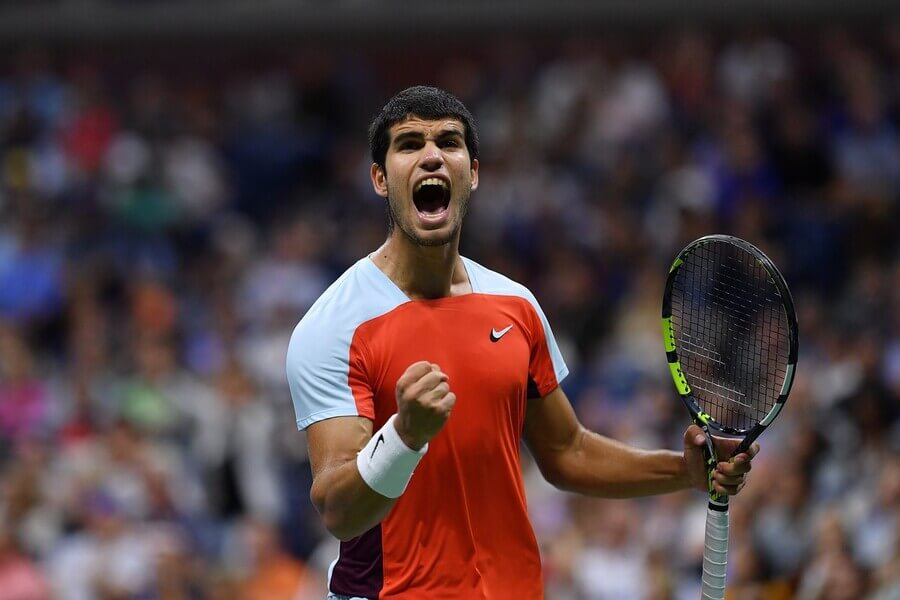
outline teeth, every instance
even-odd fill
[[[437,185],[447,190],[447,182],[441,179],[436,177],[431,177],[433,178],[428,178],[421,181],[416,185],[414,191],[417,192],[425,185]]]

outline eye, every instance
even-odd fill
[[[414,140],[404,140],[398,143],[397,147],[399,151],[411,151],[416,149],[422,145]]]

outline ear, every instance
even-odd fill
[[[476,158],[472,160],[471,169],[472,183],[471,190],[473,191],[477,189],[479,180],[478,174],[479,168],[479,162]]]
[[[375,193],[384,198],[388,198],[388,189],[386,179],[386,175],[384,171],[377,163],[373,163],[370,170],[371,179]]]

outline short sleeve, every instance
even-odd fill
[[[315,315],[307,315],[296,328],[291,338],[287,354],[286,371],[298,428],[303,429],[318,421],[339,416],[370,416],[372,393],[364,373],[360,371],[362,357],[358,356],[351,362],[352,331],[346,331],[346,327],[330,327]],[[367,395],[369,411],[365,406]]]
[[[374,419],[374,392],[369,374],[371,367],[364,343],[360,336],[361,327],[368,321],[386,313],[408,300],[368,258],[362,258],[334,282],[302,318],[292,334],[287,353],[286,370],[298,427],[303,430],[318,421],[341,416],[359,416]]]
[[[564,361],[548,321],[535,297],[528,291],[526,297],[533,312],[532,317],[533,322],[532,329],[531,350],[529,364],[529,397],[542,397],[553,391],[569,373],[568,368]]]

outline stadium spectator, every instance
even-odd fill
[[[17,548],[7,530],[0,523],[0,600],[44,600],[50,598],[50,589],[45,577],[36,563]]]

